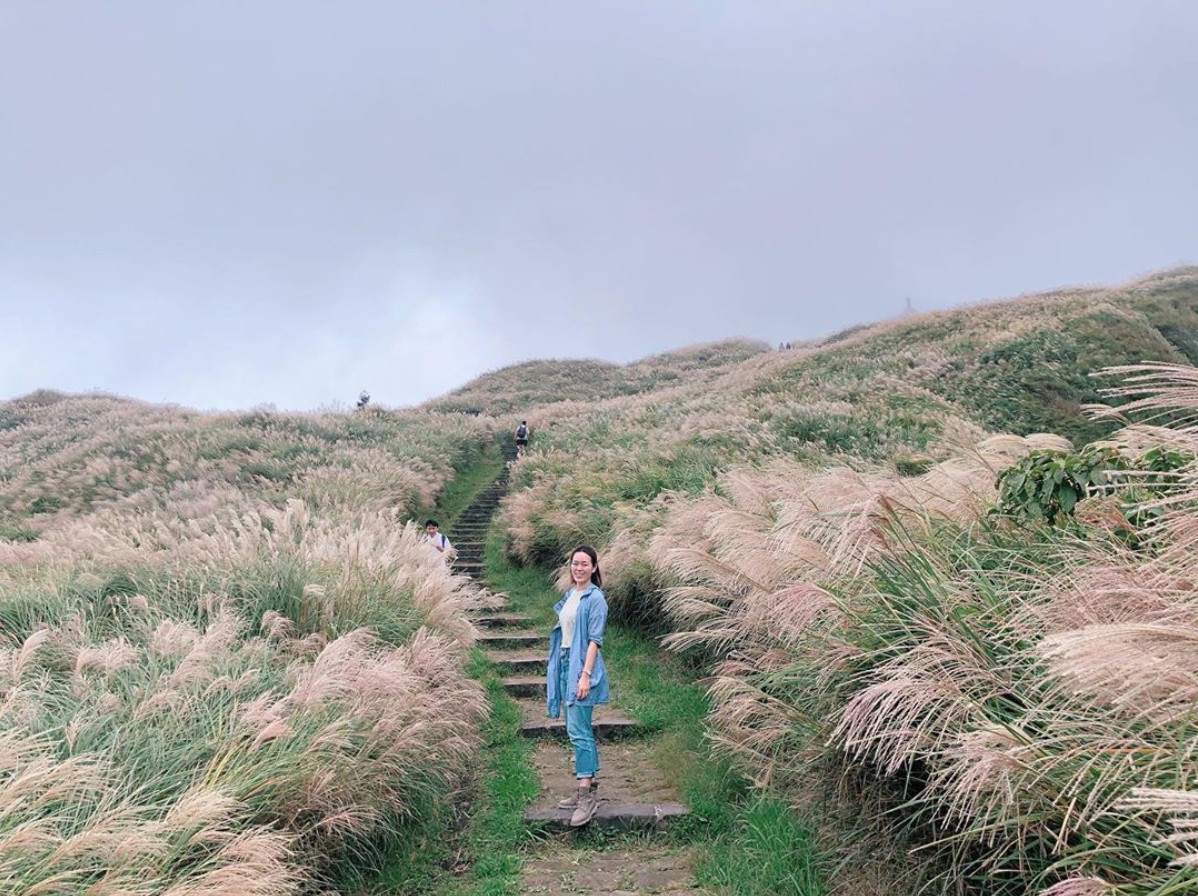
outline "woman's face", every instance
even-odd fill
[[[595,567],[588,554],[580,551],[573,554],[570,565],[571,577],[574,584],[578,586],[583,586],[589,583],[590,579]]]

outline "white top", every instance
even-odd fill
[[[443,533],[439,533],[435,536],[425,535],[425,542],[431,546],[435,551],[438,546],[444,550],[437,550],[441,566],[448,567],[448,551],[452,551],[453,547],[449,539]]]
[[[559,618],[562,628],[562,650],[568,650],[573,639],[581,595],[581,591],[576,588],[572,588],[559,614]]]

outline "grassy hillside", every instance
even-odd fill
[[[480,418],[379,411],[339,415],[205,414],[99,396],[69,396],[42,392],[0,405],[0,856],[0,888],[5,892],[231,893],[272,896],[340,887],[398,840],[415,839],[474,761],[485,702],[479,686],[463,674],[463,657],[474,635],[464,609],[486,598],[476,586],[441,569],[406,516],[435,499],[446,482],[478,452],[490,429]]]
[[[818,824],[857,824],[858,843],[882,836],[917,847],[941,892],[1150,895],[1196,887],[1193,705],[1198,692],[1198,612],[1193,594],[1198,442],[1183,428],[1125,426],[1116,416],[1089,417],[1082,407],[1102,397],[1167,424],[1193,418],[1195,374],[1182,368],[1132,372],[1127,392],[1105,396],[1094,372],[1107,365],[1198,361],[1198,269],[1177,269],[1110,289],[1073,289],[890,321],[778,353],[745,341],[700,346],[620,366],[588,361],[533,362],[489,374],[422,409],[341,414],[205,414],[113,398],[40,392],[0,404],[0,856],[5,892],[52,878],[60,891],[236,892],[269,896],[339,888],[437,812],[474,761],[485,701],[461,668],[473,632],[462,613],[488,595],[440,569],[405,518],[434,502],[514,416],[528,418],[535,434],[501,514],[509,556],[552,573],[575,542],[598,545],[612,611],[688,655],[712,686],[711,741],[745,773]],[[1007,468],[1012,488],[998,513],[996,475]],[[1065,507],[1050,526],[1042,505]],[[1099,438],[1101,450],[1071,450]]]
[[[743,360],[729,358],[679,382],[636,395],[590,400],[551,401],[526,409],[535,434],[533,455],[517,468],[515,483],[526,490],[508,506],[515,556],[537,562],[556,556],[578,538],[606,543],[616,531],[634,539],[652,530],[659,519],[652,502],[665,492],[702,492],[727,465],[786,457],[814,467],[886,463],[907,474],[924,471],[955,444],[977,442],[986,432],[1054,432],[1082,444],[1113,430],[1114,423],[1087,419],[1082,406],[1100,399],[1101,383],[1090,375],[1101,367],[1150,360],[1187,362],[1198,327],[1198,269],[1180,269],[1112,289],[1067,290],[905,318],[788,352],[764,352]],[[498,396],[499,379],[488,385]]]
[[[830,384],[850,400],[891,379],[915,384],[948,401],[989,430],[1019,433],[1052,431],[1083,443],[1111,431],[1111,424],[1086,419],[1080,406],[1101,401],[1099,385],[1090,374],[1105,367],[1151,360],[1181,363],[1198,363],[1198,269],[1188,267],[1149,277],[1120,288],[1066,290],[963,309],[922,315],[856,331],[844,339],[825,339],[811,356],[761,387],[767,390],[804,392],[824,389]]]
[[[537,360],[514,365],[479,377],[462,387],[425,405],[427,409],[475,414],[482,413],[498,416],[524,413],[530,407],[563,400],[583,401],[643,393],[679,383],[701,381],[703,373],[769,350],[764,343],[741,340],[729,340],[656,355],[623,366],[597,360]]]
[[[586,540],[600,546],[608,601],[620,616],[660,634],[711,672],[712,741],[744,771],[819,823],[840,827],[830,841],[895,841],[920,849],[932,891],[1084,896],[1186,892],[1198,886],[1193,835],[1198,800],[1192,707],[1198,691],[1198,607],[1194,599],[1193,531],[1198,514],[1198,440],[1181,426],[1124,426],[1118,415],[1088,416],[1082,407],[1101,398],[1160,424],[1194,419],[1196,374],[1185,366],[1094,377],[1106,365],[1193,361],[1198,329],[1198,270],[1183,268],[1112,289],[1068,290],[905,319],[844,334],[793,352],[763,354],[707,370],[705,378],[626,397],[546,403],[527,412],[536,433],[531,454],[517,465],[503,516],[513,557],[552,568],[571,544]],[[1042,506],[1061,495],[1065,512],[1050,526]],[[1011,489],[999,514],[996,476],[1005,469]],[[907,881],[891,880],[878,892],[901,892]],[[1073,450],[1099,437],[1106,443],[1090,452]]]

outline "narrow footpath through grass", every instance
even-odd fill
[[[442,490],[435,507],[422,512],[418,515],[420,523],[430,517],[439,521],[441,532],[450,532],[462,512],[480,492],[492,483],[502,472],[504,464],[500,443],[487,441],[480,449],[477,455],[471,457]]]
[[[693,850],[698,855],[697,882],[716,893],[744,896],[783,894],[817,896],[825,891],[812,837],[787,806],[755,794],[725,760],[714,758],[704,738],[703,720],[709,706],[702,688],[695,683],[696,671],[645,636],[613,623],[608,630],[604,651],[618,702],[650,731],[647,740],[656,764],[675,785],[691,809],[691,815],[654,838],[669,848]],[[460,840],[459,854],[474,861],[462,875],[445,875],[431,891],[438,896],[495,896],[519,893],[519,875],[524,859],[538,848],[538,835],[523,824],[522,815],[537,792],[537,781],[529,762],[530,744],[519,735],[520,714],[516,705],[506,694],[482,657],[474,672],[487,683],[492,708],[476,801]],[[530,615],[547,631],[554,622],[552,607],[559,597],[542,570],[515,567],[504,554],[502,535],[493,531],[487,545],[487,582],[493,589],[508,594],[508,610]],[[616,850],[645,840],[644,834],[617,834],[586,828],[569,836],[572,843],[591,849]]]
[[[616,701],[648,730],[642,741],[654,762],[690,807],[691,813],[657,834],[620,834],[587,828],[551,842],[524,822],[524,812],[538,795],[538,777],[532,761],[534,744],[520,735],[521,711],[481,649],[473,652],[467,672],[485,685],[490,706],[475,776],[453,805],[430,806],[422,835],[386,844],[381,871],[364,873],[347,891],[362,896],[512,896],[521,894],[521,873],[526,860],[556,848],[617,853],[641,848],[657,857],[664,851],[693,856],[697,883],[711,893],[745,896],[784,894],[818,896],[826,891],[812,838],[787,806],[754,793],[726,761],[713,756],[704,737],[705,693],[695,680],[700,673],[641,633],[612,623],[604,647]],[[554,622],[552,607],[558,596],[543,570],[516,567],[506,556],[502,534],[492,529],[486,543],[486,581],[493,590],[507,594],[509,612],[529,614],[546,633]],[[503,469],[498,444],[486,447],[446,490],[433,514],[446,530]]]

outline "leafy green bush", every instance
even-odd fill
[[[1068,452],[1045,450],[1035,451],[998,476],[999,500],[996,508],[1000,514],[1024,522],[1043,521],[1056,526],[1063,516],[1071,516],[1077,503],[1110,483],[1109,472],[1123,466],[1120,456],[1112,449],[1084,449],[1077,452]]]
[[[999,514],[1025,523],[1042,521],[1053,527],[1072,517],[1076,505],[1085,498],[1117,491],[1121,509],[1132,528],[1139,529],[1160,516],[1160,510],[1144,505],[1161,496],[1176,480],[1177,472],[1193,462],[1194,456],[1188,452],[1160,447],[1151,449],[1132,461],[1111,447],[1087,447],[1075,452],[1036,450],[998,476],[999,499],[996,510]]]

